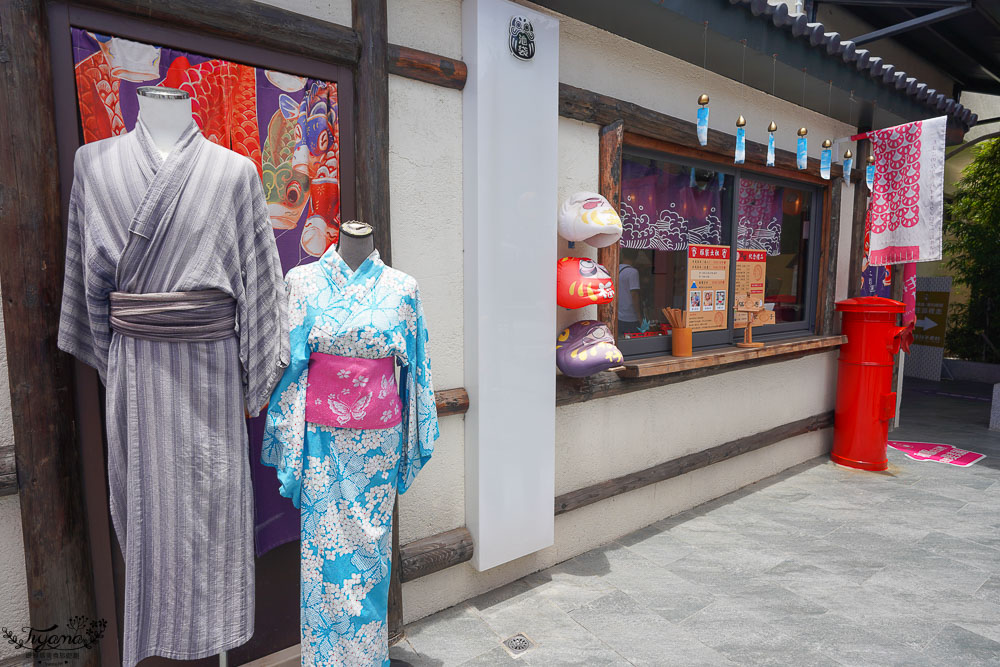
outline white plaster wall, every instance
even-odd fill
[[[834,404],[835,354],[817,354],[794,360],[735,371],[660,387],[562,407],[557,412],[557,442],[556,495],[653,466],[657,464],[832,409]]]
[[[21,627],[28,619],[28,602],[21,520],[18,495],[0,498],[0,626]],[[7,359],[5,339],[3,335],[3,315],[0,309],[0,344],[0,447],[12,446],[14,442]],[[14,655],[15,649],[4,642],[0,647],[0,659]]]
[[[462,58],[461,21],[461,0],[388,0],[388,42],[454,58]]]
[[[462,387],[464,375],[463,320],[462,147],[462,92],[391,75],[389,83],[389,151],[390,203],[393,266],[417,278],[430,334],[429,349],[435,386],[438,390]],[[464,441],[462,416],[448,416],[440,420],[441,437],[435,445],[435,455],[400,501],[400,539],[402,543],[464,525]]]

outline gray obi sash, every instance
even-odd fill
[[[112,330],[122,335],[145,340],[169,342],[194,342],[220,340],[235,335],[236,300],[221,290],[208,289],[195,291],[140,294],[110,292],[110,325]]]

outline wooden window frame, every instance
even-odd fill
[[[809,333],[819,336],[832,334],[834,328],[832,303],[836,269],[839,228],[840,179],[832,173],[830,181],[806,170],[790,169],[784,166],[769,167],[748,160],[738,171],[800,185],[815,193],[813,205],[819,209],[813,214],[821,216],[818,225],[814,224],[813,230],[819,241],[810,252],[811,257],[818,253],[818,264],[807,258],[816,275],[810,286],[806,301],[808,327],[790,327],[775,331],[761,331],[761,338],[774,340],[799,336]],[[625,120],[619,119],[600,129],[599,172],[599,191],[619,210],[621,202],[621,165],[625,149],[631,149],[662,155],[667,158],[723,166],[728,170],[734,170],[732,155],[674,142],[626,130]],[[598,261],[606,267],[614,279],[617,275],[620,258],[620,245],[613,244],[598,250]],[[598,319],[608,324],[618,338],[617,291],[614,301],[598,306]],[[834,212],[834,200],[838,204]]]
[[[683,157],[732,166],[736,136],[709,128],[707,146],[701,146],[697,139],[695,123],[600,93],[561,83],[559,87],[559,111],[561,116],[600,126],[599,171],[599,191],[616,209],[620,208],[622,150],[625,143]],[[798,170],[795,152],[779,149],[775,150],[775,167],[765,167],[766,145],[747,140],[744,170],[819,186],[822,202],[820,263],[818,273],[816,312],[814,334],[827,337],[835,332],[836,322],[833,305],[840,229],[840,206],[843,170],[841,164],[832,164],[830,180],[821,178],[819,159],[809,157],[806,170]],[[618,270],[618,252],[612,248],[599,250],[598,258],[614,278]],[[598,306],[598,318],[611,325],[617,337],[617,303]]]

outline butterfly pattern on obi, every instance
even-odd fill
[[[345,425],[353,419],[360,420],[366,416],[367,408],[371,400],[371,394],[359,397],[352,405],[350,405],[331,396],[328,399],[328,403],[331,410],[336,416],[337,421],[341,425]]]
[[[291,499],[301,512],[301,647],[303,665],[389,665],[386,621],[391,551],[391,518],[396,495],[405,491],[431,456],[438,429],[429,358],[426,351],[427,333],[416,280],[383,264],[375,251],[354,273],[331,247],[317,262],[290,270],[286,279],[289,306],[291,363],[270,398],[261,462],[276,468],[281,494]],[[394,368],[399,367],[398,390]]]

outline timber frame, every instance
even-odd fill
[[[453,89],[463,89],[468,69],[458,60],[387,43],[385,0],[353,0],[354,29],[247,0],[207,3],[196,0],[168,0],[152,3],[141,0],[0,0],[0,139],[19,159],[0,161],[0,231],[7,242],[0,251],[0,268],[15,450],[0,450],[0,495],[19,493],[26,564],[30,622],[35,627],[48,627],[80,614],[97,619],[99,607],[109,624],[99,648],[82,656],[81,665],[120,663],[113,585],[120,558],[93,560],[113,539],[104,507],[87,507],[85,477],[105,475],[105,461],[79,455],[83,440],[103,438],[96,374],[56,348],[64,263],[65,229],[60,193],[69,193],[69,179],[59,164],[60,140],[76,126],[75,110],[57,109],[53,61],[69,55],[50,35],[54,26],[65,25],[73,13],[124,21],[142,21],[174,33],[205,37],[352,69],[356,97],[350,125],[358,167],[354,192],[343,193],[361,215],[371,216],[382,257],[391,262],[388,210],[388,74],[398,75]],[[462,388],[438,392],[440,415],[461,414],[468,408],[468,395]],[[103,523],[87,520],[103,514]]]

